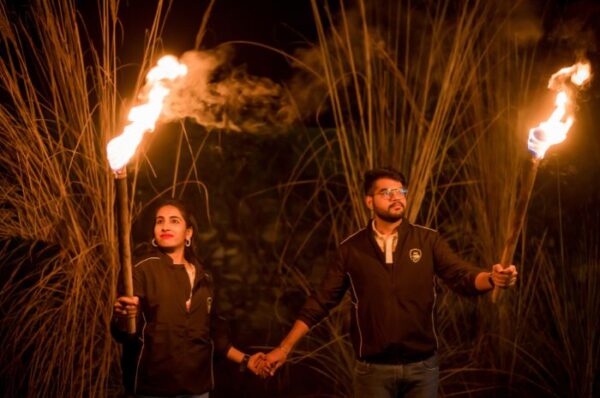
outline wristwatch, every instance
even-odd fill
[[[240,372],[244,372],[247,370],[250,357],[248,354],[244,354],[242,361],[240,363],[240,369],[239,367]]]

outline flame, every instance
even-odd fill
[[[571,76],[571,80],[575,85],[580,86],[587,82],[591,75],[591,67],[589,63],[581,64],[575,64],[576,68],[575,73]]]
[[[569,67],[563,68],[551,76],[548,86],[551,89],[559,91],[556,96],[554,111],[548,119],[529,131],[528,149],[538,158],[542,159],[550,146],[557,144],[565,140],[569,130],[574,122],[570,105],[571,101],[569,93],[574,91],[567,83],[567,78],[575,87],[580,87],[589,81],[591,74],[591,67],[589,63],[578,63]]]
[[[126,126],[121,134],[110,141],[107,146],[107,156],[111,169],[116,171],[124,167],[134,154],[146,131],[153,131],[157,120],[161,113],[165,97],[169,94],[170,90],[167,85],[178,78],[187,74],[187,67],[179,62],[174,56],[164,56],[158,61],[156,66],[150,70],[146,76],[146,84],[143,90],[148,92],[146,102],[131,109],[128,115],[128,119],[131,123]]]

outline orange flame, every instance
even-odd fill
[[[131,123],[126,126],[121,134],[110,141],[107,146],[107,155],[110,166],[114,171],[122,169],[134,154],[146,131],[153,131],[157,120],[161,113],[165,97],[169,94],[170,90],[166,84],[175,80],[178,78],[187,74],[187,67],[179,62],[174,56],[165,56],[158,61],[156,66],[150,70],[146,76],[146,85],[143,90],[148,92],[146,104],[144,103],[131,109],[128,115],[128,119]]]
[[[541,123],[536,127],[530,130],[528,145],[530,151],[538,158],[542,159],[550,146],[557,144],[565,140],[568,132],[574,121],[570,105],[571,99],[568,93],[573,91],[567,83],[567,78],[575,87],[580,87],[589,81],[591,74],[591,67],[589,63],[577,63],[577,64],[561,69],[550,77],[548,88],[558,91],[555,102],[556,107],[549,119]]]

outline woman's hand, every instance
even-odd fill
[[[136,317],[138,312],[139,304],[139,297],[136,296],[132,297],[124,296],[120,296],[115,302],[113,308],[113,312],[116,317],[127,318],[132,317]]]

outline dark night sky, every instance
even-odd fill
[[[310,0],[217,0],[208,21],[206,34],[201,49],[212,49],[223,43],[242,40],[269,45],[291,53],[299,47],[305,47],[316,41],[316,37]],[[543,36],[538,44],[537,61],[544,69],[543,73],[534,74],[532,85],[544,87],[552,69],[573,63],[578,49],[585,49],[594,69],[598,69],[600,62],[598,51],[600,32],[597,22],[600,18],[600,0],[564,0],[560,1],[526,0],[526,18],[542,18]],[[124,99],[133,98],[133,86],[139,74],[139,66],[144,50],[143,44],[146,32],[151,26],[157,0],[122,0],[119,12],[122,28],[118,38],[120,71],[118,85]],[[173,0],[162,35],[162,52],[178,55],[193,48],[197,32],[210,0]],[[236,44],[233,62],[237,65],[243,65],[251,75],[267,76],[277,82],[285,82],[294,73],[287,60],[274,52],[257,46]],[[581,150],[585,151],[590,164],[582,164],[579,168],[588,169],[593,182],[598,175],[596,157],[588,153],[600,148],[600,133],[590,126],[600,125],[600,113],[589,111],[586,115],[582,115],[572,130],[571,135],[586,135],[585,140],[591,139],[592,146],[580,136],[572,138],[562,146],[574,148],[572,155]],[[98,27],[93,24],[97,19],[96,1],[78,0],[78,4],[92,37],[97,37]],[[598,82],[596,78],[585,96],[587,103],[581,106],[589,108],[600,107],[600,92]],[[26,10],[32,0],[2,0],[16,9]],[[329,2],[334,10],[338,0]]]
[[[210,16],[201,49],[211,49],[221,44],[233,41],[250,41],[272,46],[288,52],[300,46],[306,46],[307,41],[315,42],[316,38],[309,0],[278,1],[274,0],[217,0]],[[209,1],[187,0],[175,0],[172,5],[162,37],[164,52],[177,55],[194,48],[196,35]],[[121,43],[121,59],[123,63],[133,65],[132,73],[137,73],[136,66],[142,56],[145,31],[151,24],[154,13],[155,1],[145,0],[129,0],[122,3],[120,15],[124,27]],[[270,77],[277,81],[288,78],[291,73],[287,60],[271,51],[256,46],[237,44],[235,48],[234,63],[245,66],[250,74]]]
[[[211,49],[221,44],[233,41],[249,41],[271,46],[291,53],[298,48],[316,42],[316,37],[310,0],[217,0],[208,21],[206,34],[201,49]],[[565,0],[559,1],[527,0],[525,18],[542,18],[543,36],[538,44],[538,59],[545,64],[562,66],[572,63],[578,50],[584,49],[594,65],[598,65],[598,45],[600,41],[600,33],[596,21],[600,20],[600,0]],[[126,0],[121,2],[120,15],[123,28],[120,40],[120,54],[121,64],[126,66],[120,81],[122,85],[135,80],[142,55],[145,31],[151,26],[156,0]],[[179,55],[188,50],[193,49],[196,35],[209,0],[174,0],[162,35],[164,52]],[[250,74],[269,77],[278,82],[288,79],[292,73],[289,63],[280,55],[257,46],[236,44],[234,63],[245,66]],[[337,1],[330,1],[330,6],[335,12]],[[95,7],[84,11],[88,16],[95,11]],[[85,6],[94,5],[94,1],[85,1]],[[126,95],[127,87],[121,92]],[[542,74],[542,80],[548,78]],[[594,95],[598,96],[597,88]]]
[[[310,0],[216,0],[208,22],[208,28],[201,48],[208,49],[230,41],[245,40],[273,46],[289,52],[310,42],[316,42],[316,37]],[[565,59],[555,60],[560,63],[570,62],[578,48],[585,48],[593,62],[598,60],[599,29],[597,22],[600,18],[600,0],[527,0],[520,2],[531,18],[543,18],[544,36],[539,44],[541,57],[546,53],[564,53]],[[135,77],[138,72],[136,68],[142,57],[145,32],[151,25],[158,0],[121,0],[119,14],[122,25],[119,43],[121,65],[130,65]],[[173,0],[162,36],[164,51],[178,55],[193,48],[196,34],[210,0]],[[235,63],[246,65],[251,74],[272,77],[275,81],[288,78],[291,72],[286,61],[280,56],[270,51],[249,45],[236,45]],[[97,38],[97,8],[95,0],[76,0],[91,35]],[[34,0],[1,0],[12,9],[25,11]],[[328,3],[334,13],[338,6],[338,0],[317,2],[321,4]],[[346,1],[346,8],[352,8],[354,1]],[[591,37],[583,32],[590,29],[595,32]],[[365,0],[369,4],[376,4],[378,0]],[[418,6],[419,0],[412,3]]]
[[[215,4],[209,19],[207,33],[203,42],[203,48],[208,49],[229,41],[246,40],[274,46],[285,51],[290,51],[311,41],[315,41],[316,37],[310,0],[216,0]],[[586,41],[586,43],[572,43],[573,51],[582,46],[597,53],[597,43],[591,43],[589,37],[582,37],[581,31],[587,28],[596,26],[600,11],[600,2],[596,0],[570,0],[554,1],[528,0],[526,9],[532,18],[544,16],[543,27],[545,36],[542,40],[550,39],[551,43],[574,41]],[[196,34],[209,0],[174,0],[163,33],[164,49],[177,54],[193,48]],[[121,2],[120,15],[124,27],[122,39],[123,49],[128,51],[127,59],[139,59],[142,49],[144,30],[150,26],[154,12],[156,0],[126,0]],[[281,73],[277,64],[273,64],[278,57],[265,50],[255,48],[247,49],[240,46],[236,51],[241,62],[247,63],[251,71],[258,74],[277,75]],[[336,10],[337,1],[329,1],[331,9]],[[86,6],[95,2],[85,1]]]
[[[217,0],[210,16],[201,49],[211,49],[223,43],[242,40],[269,45],[291,53],[295,49],[316,41],[316,37],[310,0]],[[584,49],[592,63],[592,69],[598,69],[600,62],[598,51],[600,32],[597,22],[600,18],[600,0],[577,0],[561,1],[527,0],[524,18],[541,19],[543,35],[538,43],[537,62],[543,69],[543,73],[534,74],[532,84],[543,89],[551,72],[556,68],[572,64],[579,50]],[[600,114],[592,110],[600,105],[600,92],[597,79],[592,81],[592,86],[585,95],[586,104],[581,104],[583,111],[570,134],[574,136],[560,147],[562,162],[573,165],[572,169],[576,170],[570,181],[571,189],[565,189],[563,200],[567,209],[571,198],[576,208],[582,196],[575,193],[583,189],[589,190],[591,202],[600,202],[600,189],[590,189],[598,179],[598,163],[594,154],[600,149],[600,132],[592,127],[600,124]],[[120,55],[123,72],[119,77],[119,87],[122,95],[130,97],[133,83],[139,72],[139,63],[142,56],[145,30],[152,24],[156,0],[126,0],[121,3],[120,16],[123,28],[120,44]],[[209,0],[174,0],[162,37],[164,52],[179,55],[188,50],[193,49],[196,35]],[[249,74],[269,77],[278,82],[284,82],[294,73],[286,60],[275,52],[252,45],[235,45],[234,64],[245,66]],[[335,8],[336,0],[330,5]]]

